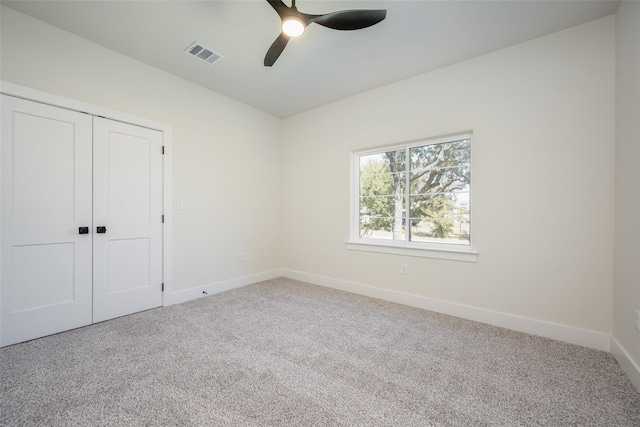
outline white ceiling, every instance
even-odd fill
[[[422,0],[368,1],[297,0],[297,8],[304,13],[318,14],[347,9],[387,9],[387,19],[376,25],[362,30],[342,32],[311,24],[301,38],[291,40],[273,68],[263,67],[264,54],[280,32],[278,15],[265,0],[199,1],[110,0],[106,1],[24,1],[2,1],[2,4],[175,75],[277,116],[284,117],[387,84],[608,15],[615,12],[619,0],[592,0],[432,1]],[[222,59],[211,66],[183,52],[195,40],[222,55]]]

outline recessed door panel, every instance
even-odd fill
[[[74,221],[74,181],[75,123],[33,115],[18,111],[14,115],[13,164],[14,214],[15,224],[52,224],[69,223]]]
[[[14,298],[12,304],[13,314],[21,311],[34,310],[56,305],[73,304],[75,297],[74,262],[74,243],[63,243],[20,246],[14,246],[13,262],[14,279],[12,283]]]
[[[78,234],[79,227],[92,227],[92,174],[91,117],[85,114],[2,95],[1,173],[2,183],[1,228],[2,262],[1,285],[1,345],[7,345],[90,324],[92,320],[92,240],[90,234]]]
[[[109,240],[109,268],[110,274],[108,282],[108,294],[113,294],[137,290],[151,287],[151,281],[151,258],[150,238],[135,238],[133,239]]]
[[[160,306],[162,302],[162,134],[157,131],[96,117],[94,121],[94,223],[96,227],[104,227],[103,232],[94,234],[94,322],[100,321]]]
[[[152,147],[152,141],[147,137],[116,132],[110,132],[108,136],[109,140],[108,146],[109,152],[109,201],[108,205],[109,209],[108,217],[110,221],[125,223],[148,223],[150,219],[150,181],[151,177],[150,164],[150,151]]]

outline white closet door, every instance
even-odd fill
[[[3,95],[1,100],[2,120],[1,143],[1,266],[1,345],[7,345],[90,324],[92,320],[92,205],[92,173],[92,118],[88,115]],[[79,234],[79,227],[87,227],[88,234]]]
[[[162,132],[97,117],[94,117],[94,260],[93,281],[94,287],[93,310],[93,321],[97,322],[163,305],[162,304]]]

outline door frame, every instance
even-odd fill
[[[164,286],[164,291],[162,297],[162,306],[170,305],[170,300],[168,296],[172,291],[172,126],[168,124],[91,104],[0,80],[0,93],[7,95],[57,107],[88,114],[151,129],[161,132],[164,151],[162,166],[162,182],[163,212],[164,220],[162,228],[162,282]]]

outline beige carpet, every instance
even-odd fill
[[[178,305],[147,311],[41,339],[0,349],[1,381],[0,425],[91,426],[95,425],[134,426],[187,425],[216,426],[640,426],[640,397],[610,354],[399,305],[283,279],[277,279]]]

